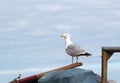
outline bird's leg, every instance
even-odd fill
[[[74,64],[74,57],[72,55],[72,64]]]
[[[78,63],[78,55],[76,58],[76,63]]]

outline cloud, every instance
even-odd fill
[[[113,10],[115,11],[111,13],[114,15],[120,17],[120,13],[119,9],[115,9],[117,10]]]
[[[40,10],[40,11],[47,12],[58,12],[71,8],[64,5],[56,4],[39,4],[35,6],[37,7],[36,8]]]
[[[75,29],[79,27],[77,26],[64,24],[57,24],[59,25],[55,25],[54,28],[60,30],[65,31]]]
[[[0,31],[1,33],[14,31],[17,29],[15,28],[0,28]]]
[[[29,33],[27,33],[33,36],[37,36],[44,35],[48,32],[45,31],[33,31]]]
[[[19,28],[17,29],[21,28],[24,28],[29,27],[30,23],[30,21],[25,19],[21,20],[23,19],[19,20],[12,21],[14,22],[10,24],[12,25],[10,26],[13,26],[17,28],[15,29]]]
[[[109,22],[105,22],[104,25],[105,26],[110,28],[119,29],[120,29],[118,26],[120,26],[120,21],[107,21]]]
[[[51,68],[46,68],[48,67],[44,68],[32,68],[26,69],[12,70],[0,71],[0,76],[6,75],[17,74],[22,74],[35,73],[37,74],[38,73],[44,72],[50,69]],[[53,69],[52,66],[51,69]]]
[[[16,6],[15,11],[17,12],[21,12],[26,15],[29,14],[27,15],[32,14],[38,14],[45,13],[50,12],[48,13],[53,12],[58,12],[72,8],[68,6],[63,4],[57,3],[53,3],[55,2],[51,3],[39,2],[40,1],[36,2],[33,3],[32,1],[32,3],[28,1],[26,2],[23,3],[25,4],[21,3],[21,7],[20,5],[13,5]]]

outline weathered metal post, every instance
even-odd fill
[[[106,55],[104,54],[106,54],[104,50],[102,48],[102,55],[105,55],[103,56],[102,57],[102,83],[105,83],[107,80],[107,62]]]
[[[120,47],[102,47],[102,79],[101,83],[107,83],[107,66],[109,58],[111,57],[114,52],[120,52]]]

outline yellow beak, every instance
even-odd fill
[[[64,35],[60,35],[60,37],[66,37]]]

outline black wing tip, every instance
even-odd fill
[[[85,53],[85,55],[91,56],[91,54],[89,53]]]
[[[82,55],[87,56],[91,56],[93,54],[87,53],[83,53],[85,54],[79,54]]]

